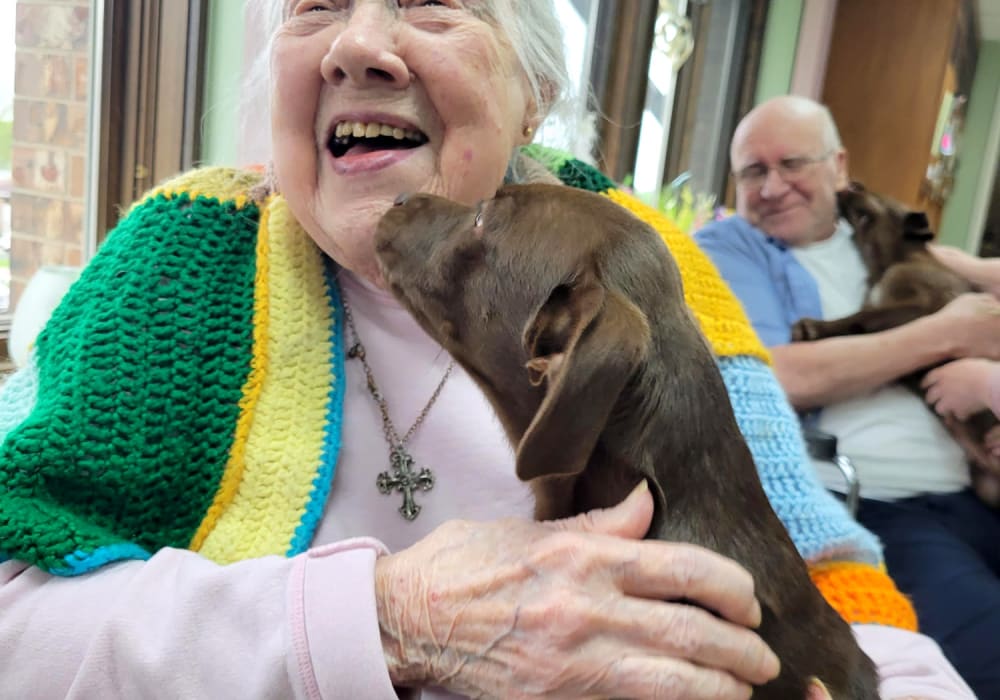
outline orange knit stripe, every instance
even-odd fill
[[[811,578],[833,608],[849,623],[870,624],[880,624],[913,631],[918,629],[916,613],[909,599],[896,588],[895,584],[885,571],[872,565],[852,562],[835,562],[810,566]]]

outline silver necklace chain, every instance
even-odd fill
[[[433,488],[435,479],[431,470],[425,467],[418,472],[413,472],[414,460],[404,447],[425,419],[438,398],[445,384],[451,375],[455,366],[453,358],[449,363],[443,375],[426,404],[406,433],[401,438],[390,417],[387,402],[378,386],[371,368],[367,361],[365,349],[356,328],[350,307],[338,279],[337,286],[347,327],[354,341],[347,352],[347,359],[359,359],[365,375],[367,387],[377,406],[381,415],[383,433],[390,449],[390,471],[384,471],[377,476],[376,485],[381,493],[389,494],[395,491],[403,493],[404,499],[399,511],[405,519],[413,521],[422,508],[413,501],[413,491],[417,489],[427,491]]]

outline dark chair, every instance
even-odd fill
[[[811,427],[803,428],[803,433],[810,456],[818,460],[832,462],[840,471],[844,478],[847,487],[844,497],[847,510],[854,517],[857,511],[860,487],[857,472],[849,458],[837,453],[837,438],[833,435]]]

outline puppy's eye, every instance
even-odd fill
[[[481,228],[483,224],[484,210],[484,202],[480,201],[478,205],[476,215],[474,221],[474,228]]]

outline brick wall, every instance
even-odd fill
[[[80,265],[84,246],[84,202],[87,161],[88,112],[90,53],[89,25],[92,0],[17,0],[16,30],[14,122],[12,147],[11,250],[11,309],[15,306],[21,290],[38,267],[45,264]]]

